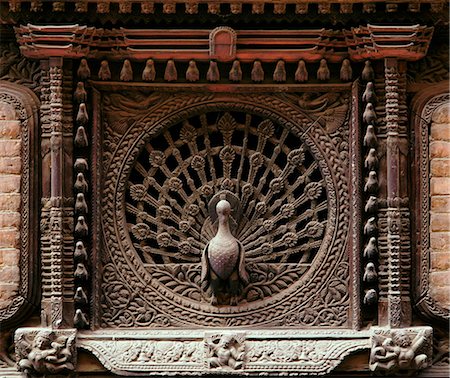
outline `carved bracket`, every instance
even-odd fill
[[[386,328],[373,328],[371,338],[371,348],[369,366],[371,371],[378,375],[388,376],[405,374],[410,375],[415,374],[417,371],[425,368],[431,364],[432,346],[432,327],[413,327],[409,328],[390,329]]]
[[[15,342],[18,366],[19,370],[29,375],[50,375],[66,373],[75,370],[76,360],[76,329],[57,330],[46,328],[19,328],[15,334]]]

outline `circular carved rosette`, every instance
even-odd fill
[[[259,101],[254,99],[253,103],[267,103],[256,106],[240,101],[235,102],[215,101],[205,105],[200,98],[191,97],[190,102],[199,101],[198,106],[183,107],[185,99],[171,100],[145,112],[131,107],[126,127],[118,125],[119,121],[107,117],[108,150],[105,154],[106,179],[103,206],[103,228],[109,256],[103,283],[103,325],[112,326],[247,325],[267,324],[286,325],[304,324],[311,325],[318,318],[333,325],[345,323],[347,315],[341,315],[348,302],[346,268],[344,257],[348,225],[339,222],[348,218],[347,184],[345,174],[347,145],[341,138],[331,138],[317,123],[312,127],[313,122],[290,105],[279,102],[280,113],[269,111],[271,98],[262,96]],[[218,231],[214,207],[219,198],[226,198],[232,205],[230,224],[232,233],[242,244],[250,282],[242,288],[237,306],[225,302],[218,306],[211,305],[201,287],[201,255],[205,247]],[[315,293],[315,313],[313,320],[299,310]],[[335,291],[324,290],[327,276]],[[114,197],[114,209],[108,199]]]

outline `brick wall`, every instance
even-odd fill
[[[431,207],[430,221],[431,267],[430,279],[431,295],[435,299],[444,307],[450,307],[450,105],[438,108],[433,115],[430,136],[430,185]]]
[[[13,297],[17,295],[19,283],[19,257],[20,253],[19,249],[20,227],[20,202],[21,142],[20,136],[21,126],[19,121],[11,120],[0,120],[0,309],[5,308],[10,302]]]

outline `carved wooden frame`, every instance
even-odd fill
[[[413,169],[416,180],[411,189],[413,194],[414,206],[413,229],[418,231],[412,233],[413,244],[417,250],[413,254],[413,266],[416,270],[416,280],[413,284],[414,304],[425,316],[442,321],[447,321],[450,317],[450,312],[444,308],[431,296],[429,279],[430,269],[430,223],[429,214],[430,210],[429,153],[429,130],[433,114],[440,106],[450,101],[450,94],[448,88],[448,82],[442,82],[426,89],[415,96],[412,102],[412,130],[415,135]]]
[[[0,311],[0,329],[8,329],[18,324],[31,314],[30,310],[35,309],[38,304],[40,285],[37,284],[39,260],[38,235],[39,224],[37,218],[39,206],[38,196],[39,162],[37,158],[39,153],[38,142],[38,131],[39,121],[38,117],[39,107],[39,101],[35,94],[29,89],[20,85],[4,81],[0,81],[0,100],[9,104],[14,108],[21,125],[21,158],[22,162],[21,181],[21,214],[20,237],[20,280],[18,294],[6,308]]]

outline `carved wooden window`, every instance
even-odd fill
[[[169,96],[157,92],[149,95],[105,93],[103,97],[103,159],[100,163],[104,174],[99,193],[101,212],[100,225],[103,231],[102,259],[105,263],[102,283],[100,325],[106,327],[255,326],[259,325],[348,327],[350,320],[349,273],[347,249],[349,233],[348,93],[314,94],[306,112],[298,107],[299,98],[293,95],[284,98],[268,95],[239,95],[232,99],[221,94],[198,95],[185,93]],[[200,256],[206,244],[215,234],[217,225],[213,209],[219,198],[227,198],[233,207],[232,231],[244,246],[250,283],[244,290],[237,307],[226,302],[221,306],[212,306],[203,295],[200,282]],[[322,105],[332,101],[331,107],[342,117],[327,119],[326,125],[315,121]]]

